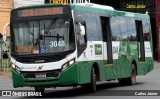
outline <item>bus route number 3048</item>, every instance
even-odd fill
[[[65,42],[63,41],[50,41],[50,47],[61,47],[65,46]]]

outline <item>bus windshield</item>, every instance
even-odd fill
[[[16,23],[12,23],[12,34],[14,38],[13,40],[12,49],[12,53],[24,55],[22,54],[37,54],[48,53],[52,53],[63,52],[71,50],[75,47],[74,35],[71,28],[71,19],[57,18],[55,18],[51,20],[32,21],[28,21]]]

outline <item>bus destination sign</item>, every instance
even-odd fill
[[[39,8],[27,9],[19,10],[18,13],[18,17],[24,17],[37,16],[49,15],[58,14],[63,14],[63,8],[61,7],[53,7],[51,8]]]

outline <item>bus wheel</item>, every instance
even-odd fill
[[[95,68],[93,66],[91,73],[91,81],[90,86],[90,90],[93,94],[96,90],[96,77]]]
[[[136,83],[136,69],[134,64],[132,64],[131,67],[131,77],[128,78],[127,81],[129,85],[135,85]]]
[[[44,88],[35,88],[35,92],[41,92],[41,95],[44,95]]]
[[[127,83],[126,79],[119,79],[119,84],[122,85],[126,85],[126,81]]]

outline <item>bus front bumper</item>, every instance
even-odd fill
[[[58,77],[38,78],[24,78],[21,74],[17,72],[13,69],[12,70],[12,76],[13,86],[14,88],[21,87],[29,86],[30,87],[51,87],[60,86],[73,85],[78,84],[78,74],[76,68],[77,70],[76,66],[73,66],[64,71],[61,71]]]

